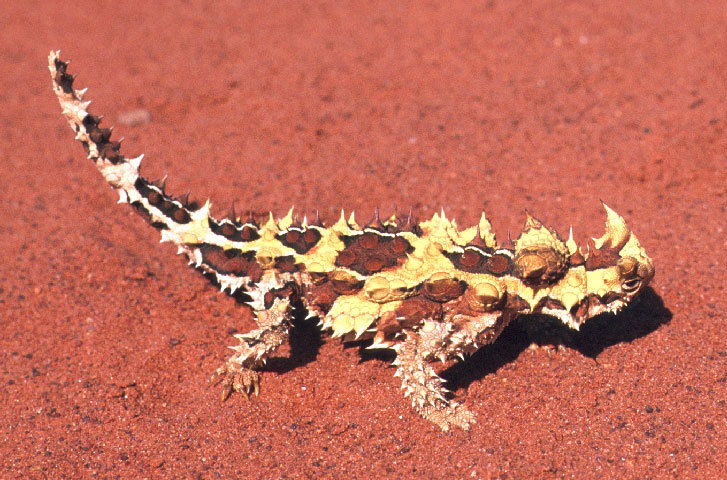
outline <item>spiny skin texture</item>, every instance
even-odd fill
[[[293,308],[305,308],[324,328],[345,341],[371,339],[370,348],[390,349],[397,353],[395,375],[401,377],[403,390],[419,413],[446,431],[453,425],[466,429],[475,422],[473,414],[447,397],[447,392],[430,363],[464,356],[493,341],[516,315],[539,313],[552,315],[576,331],[588,319],[603,312],[617,312],[642,291],[654,276],[654,265],[622,218],[606,205],[606,232],[583,249],[577,246],[571,233],[567,242],[529,215],[515,244],[507,248],[499,245],[484,213],[478,225],[462,230],[442,213],[418,224],[410,214],[405,221],[395,216],[381,220],[377,213],[371,222],[360,227],[352,214],[327,228],[319,220],[298,222],[292,211],[276,222],[272,215],[261,227],[254,218],[212,218],[209,201],[202,205],[165,194],[163,182],[151,182],[139,175],[142,156],[129,159],[120,154],[120,144],[110,140],[111,130],[99,127],[100,119],[88,113],[83,90],[73,90],[73,79],[57,52],[51,52],[48,66],[63,113],[94,164],[120,197],[119,203],[129,203],[154,227],[161,231],[162,241],[172,241],[193,267],[213,278],[224,292],[244,291],[254,312],[258,328],[246,334],[234,335],[239,341],[232,356],[215,372],[223,384],[223,400],[233,391],[258,394],[260,377],[256,371],[288,337]]]

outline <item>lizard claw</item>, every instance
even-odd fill
[[[258,372],[249,368],[242,366],[235,362],[227,362],[215,371],[210,380],[210,382],[216,383],[221,382],[223,387],[221,397],[221,401],[225,401],[234,392],[238,392],[244,395],[247,400],[251,394],[258,396],[260,388],[260,376]]]

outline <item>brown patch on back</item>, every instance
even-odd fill
[[[368,272],[377,272],[381,270],[386,264],[386,259],[379,255],[373,255],[362,262],[364,267]]]
[[[349,250],[344,250],[337,256],[335,264],[338,266],[346,268],[350,268],[357,260],[356,255],[353,251]]]
[[[315,229],[307,228],[298,228],[292,229],[292,228],[275,236],[284,245],[295,250],[297,254],[305,254],[318,243],[321,238],[320,232]]]
[[[466,249],[459,259],[460,264],[466,267],[471,268],[476,268],[481,266],[484,260],[484,256],[479,252],[473,249]]]
[[[288,273],[292,273],[300,271],[304,269],[304,265],[295,263],[295,259],[292,255],[275,257],[275,264],[274,268],[281,272]]]
[[[378,246],[380,238],[383,238],[379,235],[371,232],[367,232],[360,236],[358,243],[361,248],[369,250],[374,249]]]
[[[223,250],[221,247],[205,244],[200,247],[204,264],[212,268],[218,273],[232,275],[238,277],[248,277],[254,282],[258,282],[262,275],[262,269],[255,259],[255,251],[243,252],[236,249]]]
[[[369,275],[390,267],[396,266],[406,258],[406,254],[414,250],[404,237],[380,235],[371,231],[367,231],[361,235],[343,237],[346,248],[339,253],[335,262],[336,266],[347,268],[363,275]]]
[[[179,224],[185,224],[190,222],[191,218],[188,211],[173,200],[157,187],[152,187],[146,179],[139,177],[136,181],[134,186],[141,195],[146,198],[149,204],[160,210],[166,218],[170,218],[175,222]]]
[[[225,221],[218,223],[211,218],[209,222],[210,229],[216,234],[223,236],[229,240],[237,242],[247,242],[256,240],[260,238],[258,231],[252,225],[246,225],[242,226],[236,223],[229,221]]]
[[[458,270],[471,273],[481,273],[490,274],[496,276],[503,276],[511,273],[513,267],[511,257],[501,253],[491,254],[486,250],[469,246],[465,248],[463,253],[456,253],[442,252],[453,264]]]
[[[487,272],[493,275],[498,276],[505,275],[511,272],[512,267],[512,263],[511,258],[506,255],[502,254],[495,254],[488,259],[486,264]]]
[[[462,253],[458,253],[442,252],[452,263],[458,270],[473,273],[487,273],[486,265],[488,258],[484,252],[478,248],[474,247],[466,247]]]

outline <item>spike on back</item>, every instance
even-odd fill
[[[498,247],[497,241],[491,224],[487,218],[484,212],[482,212],[480,220],[478,224],[478,234],[487,247],[494,249],[497,249]]]
[[[351,212],[348,221],[349,228],[357,230],[361,230],[361,228],[357,223],[355,219],[355,212]]]
[[[260,228],[251,209],[248,214],[248,216],[245,222],[247,224],[251,225],[256,229]]]
[[[566,247],[568,251],[569,254],[571,255],[575,254],[578,248],[576,242],[574,241],[573,234],[573,230],[572,225],[569,230],[569,236],[567,241],[566,242]]]
[[[285,230],[289,228],[293,223],[294,221],[293,217],[294,207],[291,207],[285,216],[278,221],[278,226],[280,230]]]
[[[561,278],[568,266],[569,251],[567,246],[554,230],[547,228],[539,221],[526,212],[526,221],[522,232],[515,242],[514,274],[528,284],[536,286],[547,285]]]
[[[373,217],[364,227],[365,228],[369,228],[379,230],[383,228],[384,228],[384,224],[382,222],[380,218],[379,210],[378,205],[375,209]]]

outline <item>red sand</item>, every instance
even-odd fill
[[[718,478],[727,460],[725,280],[727,149],[727,10],[722,2],[512,2],[492,0],[476,6],[393,5],[389,2],[338,2],[302,7],[291,1],[240,8],[236,2],[5,2],[0,36],[2,221],[0,239],[5,255],[0,265],[0,384],[0,478],[618,478]],[[658,276],[642,302],[619,316],[596,319],[559,354],[530,353],[525,330],[513,325],[497,342],[447,373],[458,396],[479,416],[473,430],[445,434],[412,411],[385,361],[303,328],[293,339],[294,360],[286,346],[264,375],[262,395],[247,403],[239,394],[223,404],[206,380],[227,355],[230,331],[250,329],[250,312],[209,285],[127,207],[115,206],[115,195],[87,160],[59,112],[46,67],[47,53],[59,47],[93,100],[92,112],[106,114],[128,154],[147,153],[146,176],[170,175],[171,191],[209,195],[222,213],[235,198],[238,207],[284,214],[290,205],[333,221],[342,206],[367,218],[377,205],[384,212],[413,205],[421,219],[442,207],[461,224],[472,224],[484,208],[501,238],[522,226],[524,208],[565,234],[571,222],[579,240],[602,234],[601,199],[623,214],[655,261]],[[118,126],[118,115],[136,109],[147,109],[154,120],[144,126]]]

